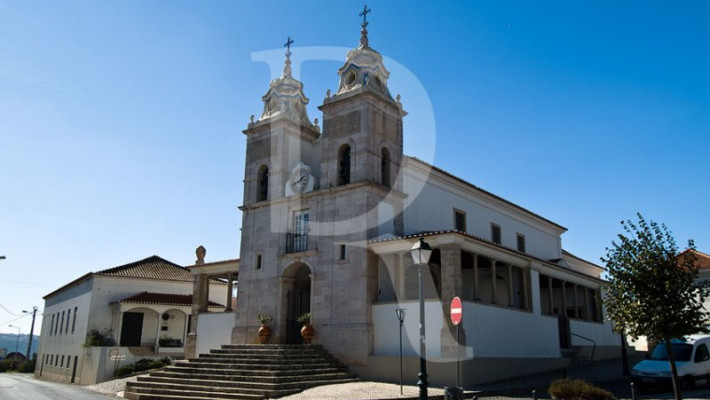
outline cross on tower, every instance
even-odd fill
[[[366,20],[366,18],[367,14],[371,12],[372,10],[370,9],[365,5],[364,4],[363,11],[358,15],[363,17],[363,21],[362,26],[363,28],[367,26],[368,24],[368,22]]]
[[[287,48],[286,56],[289,57],[291,54],[290,49],[290,45],[294,43],[294,42],[290,36],[289,36],[286,43],[285,42],[284,47],[288,47]]]

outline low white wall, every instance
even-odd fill
[[[235,323],[235,316],[233,312],[222,312],[218,313],[201,313],[199,316],[199,322],[197,326],[196,347],[196,355],[208,353],[210,349],[218,349],[222,344],[231,344],[231,336]]]
[[[463,306],[464,312],[462,326],[466,339],[467,347],[465,352],[460,352],[463,358],[561,358],[557,319],[538,315],[528,312],[481,304],[464,302]],[[403,333],[403,355],[408,356],[418,356],[419,320],[419,305],[417,301],[408,302],[376,304],[372,307],[374,331],[374,355],[389,356],[399,354],[399,328],[395,310],[402,307],[406,310]],[[444,319],[441,301],[427,301],[425,311],[427,319],[426,324],[427,359],[441,357],[441,338]]]
[[[620,339],[619,335],[613,332],[611,322],[605,322],[605,323],[570,320],[570,329],[571,333],[585,337],[594,341],[597,346],[620,346]],[[588,341],[572,335],[572,346],[592,346],[592,343]]]
[[[374,355],[399,355],[399,323],[395,310],[403,307],[406,311],[403,328],[402,338],[403,355],[408,356],[419,356],[419,301],[407,301],[409,302],[376,304],[372,307],[374,338]],[[443,313],[440,301],[427,301],[425,304],[427,357],[440,357],[441,353],[440,338],[440,332],[443,327]]]

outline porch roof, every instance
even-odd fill
[[[193,296],[189,294],[155,293],[145,291],[118,301],[121,303],[148,304],[159,305],[188,306],[192,306]],[[209,301],[208,307],[219,308],[224,308],[226,306],[215,302]]]

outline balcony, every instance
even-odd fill
[[[309,244],[309,238],[308,234],[296,233],[286,233],[286,254],[304,252],[309,250],[313,250]]]

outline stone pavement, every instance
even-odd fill
[[[565,371],[558,371],[534,375],[517,379],[472,386],[464,385],[464,399],[471,400],[474,395],[487,400],[514,400],[531,399],[534,388],[539,399],[550,399],[546,389],[552,381],[560,378],[581,379],[612,391],[620,399],[631,399],[629,386],[630,378],[622,375],[621,359],[617,359],[580,365]],[[280,398],[286,400],[333,400],[338,399],[361,400],[395,400],[418,399],[418,387],[413,385],[404,385],[404,395],[400,395],[400,388],[398,384],[364,381],[315,387],[294,395]],[[107,382],[88,388],[119,397],[125,381],[130,379]],[[710,398],[710,388],[704,387],[695,390],[684,396],[685,400]],[[664,392],[639,395],[638,399],[673,399],[672,393]],[[443,388],[429,387],[429,399],[435,400],[444,398]],[[644,356],[638,354],[631,357],[629,363],[630,368]]]

